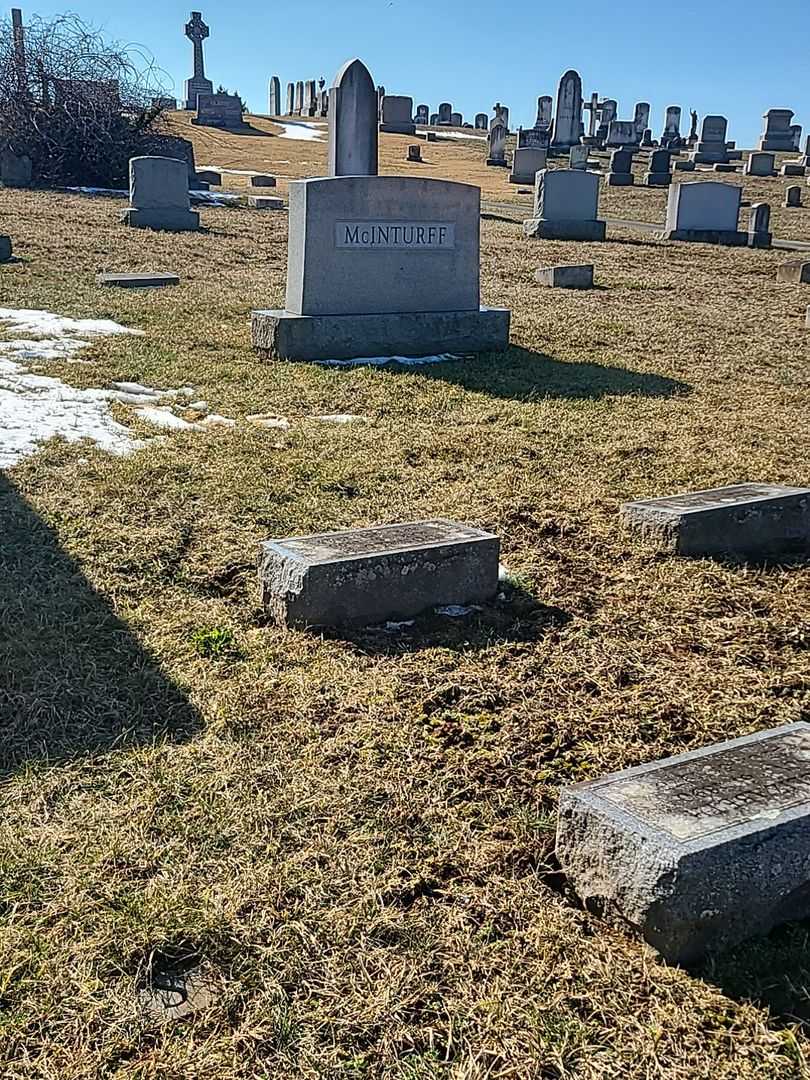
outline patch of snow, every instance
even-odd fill
[[[286,430],[290,429],[290,423],[286,418],[273,416],[266,414],[255,414],[250,415],[245,418],[248,422],[260,427],[267,428]]]
[[[10,328],[33,334],[49,335],[53,338],[61,338],[67,335],[79,335],[100,336],[120,334],[142,334],[142,332],[127,328],[111,320],[77,319],[57,315],[43,310],[0,308],[0,322],[7,323]],[[85,346],[86,342],[74,342],[74,352]]]
[[[310,123],[286,121],[282,122],[278,121],[279,125],[282,129],[280,138],[290,139],[302,141],[322,141],[323,128]]]
[[[185,420],[173,413],[169,407],[152,406],[145,406],[135,410],[138,416],[157,427],[172,430],[197,430],[198,425]]]
[[[156,398],[160,396],[160,392],[153,388],[134,382],[124,382],[118,381],[111,384],[114,390],[124,393],[131,396],[146,397],[154,397]]]
[[[207,402],[203,400],[195,402],[190,403],[185,407],[190,410],[206,413],[209,407]]]
[[[446,131],[442,130],[437,133],[437,139],[446,138],[467,140],[480,141],[487,141],[489,136],[483,135],[478,135],[453,131]],[[424,133],[429,129],[419,127],[418,131]]]
[[[458,605],[446,605],[434,609],[435,613],[439,615],[455,618],[464,617],[476,611],[481,611],[480,607],[474,605],[470,606]]]
[[[197,426],[202,427],[212,427],[216,426],[227,427],[234,427],[236,423],[235,419],[222,416],[218,414],[210,414],[198,422]]]
[[[75,193],[87,195],[97,195],[118,198],[128,198],[130,193],[126,190],[118,189],[111,189],[83,186],[78,187],[68,187],[64,190],[70,193]]]
[[[368,417],[351,414],[331,414],[329,415],[323,415],[314,417],[314,419],[325,422],[340,424],[347,424],[355,421],[368,422]]]
[[[325,366],[345,367],[360,366],[384,366],[388,364],[398,363],[403,366],[418,366],[464,359],[463,355],[449,354],[441,354],[419,357],[390,356],[386,357],[363,357],[339,360],[335,359],[316,361],[316,363]]]

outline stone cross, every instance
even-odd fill
[[[590,101],[584,104],[583,108],[589,112],[589,127],[588,134],[591,139],[595,137],[598,124],[599,102],[599,95],[596,92],[592,93]]]
[[[209,28],[202,20],[201,12],[191,12],[191,19],[185,26],[185,34],[193,43],[194,67],[193,78],[205,79],[203,48],[202,42],[209,37],[210,32]]]
[[[330,91],[329,104],[329,117],[328,176],[378,176],[378,96],[371,75],[362,61],[356,59],[346,63],[340,70]]]

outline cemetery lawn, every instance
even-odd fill
[[[348,369],[257,362],[249,343],[249,310],[283,305],[287,215],[204,208],[205,234],[163,235],[119,226],[120,201],[49,193],[3,191],[0,232],[11,232],[20,261],[0,268],[0,305],[121,321],[144,335],[96,339],[79,364],[51,360],[41,369],[76,387],[106,387],[115,379],[193,391],[236,427],[157,433],[121,403],[112,408],[148,445],[126,458],[84,443],[51,442],[0,478],[0,747],[0,1075],[10,1080],[318,1078],[588,1080],[796,1080],[810,1076],[809,927],[794,924],[689,971],[665,965],[626,930],[604,925],[574,904],[554,859],[554,819],[559,786],[738,735],[810,717],[810,572],[805,564],[742,567],[656,555],[616,529],[621,501],[746,481],[806,484],[810,476],[807,287],[775,284],[783,253],[669,244],[629,231],[602,245],[522,240],[519,225],[494,218],[482,222],[482,302],[512,308],[512,348],[504,355],[416,368]],[[438,516],[498,532],[515,593],[462,619],[430,614],[407,626],[342,634],[286,633],[268,624],[256,600],[255,549],[266,538]],[[584,293],[544,290],[531,281],[536,265],[595,261],[598,288]],[[180,287],[145,293],[97,288],[97,271],[177,271]],[[190,975],[196,1012],[166,1020],[148,994]],[[259,428],[244,418],[259,413],[287,419],[289,428]],[[364,418],[340,425],[316,419],[330,413]],[[299,162],[312,144],[283,142]]]

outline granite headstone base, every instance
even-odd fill
[[[650,187],[669,187],[672,182],[672,174],[668,172],[655,173],[649,172],[644,174],[643,181],[644,185]]]
[[[523,226],[524,236],[528,238],[556,240],[604,241],[606,234],[606,222],[599,220],[549,220],[538,218],[525,220]]]
[[[468,604],[490,600],[497,592],[500,542],[495,535],[441,519],[266,541],[259,546],[258,572],[263,604],[273,620],[287,627],[328,626],[360,626],[410,618],[434,606]]]
[[[262,358],[278,360],[320,361],[385,356],[421,356],[505,351],[509,343],[510,313],[508,309],[481,307],[477,310],[463,311],[302,316],[283,310],[257,310],[252,313],[252,344]]]
[[[163,231],[194,231],[200,229],[200,216],[198,212],[180,208],[130,208],[122,214],[122,221],[129,226],[139,228],[147,228]]]
[[[810,489],[750,483],[674,496],[625,503],[621,508],[621,522],[663,550],[685,556],[707,556],[741,558],[773,557],[810,551]]]
[[[666,230],[660,235],[662,239],[677,241],[711,244],[729,246],[748,246],[748,233],[736,230],[674,229]]]
[[[607,173],[605,176],[606,185],[611,187],[615,186],[619,187],[628,186],[633,186],[635,179],[633,173]]]
[[[755,935],[765,934],[780,923],[810,916],[808,869],[810,856],[810,723],[799,722],[679,755],[563,789],[561,793],[556,853],[572,887],[587,909],[606,918],[617,917],[639,929],[646,941],[670,962],[689,963]]]

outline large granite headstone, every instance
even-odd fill
[[[131,159],[129,163],[130,181],[130,204],[123,216],[124,223],[134,227],[173,231],[192,231],[199,228],[199,213],[190,209],[187,162],[177,159],[146,156]]]
[[[633,151],[628,149],[618,149],[611,152],[609,172],[605,176],[606,186],[634,186],[634,176],[632,172],[633,156]]]
[[[614,119],[609,122],[605,144],[607,148],[619,148],[638,149],[641,138],[634,121],[622,121]]]
[[[356,60],[342,67],[330,99],[330,166],[333,162],[331,177],[290,182],[286,309],[252,312],[252,341],[261,355],[281,359],[321,360],[381,356],[415,356],[500,351],[508,345],[509,311],[480,307],[480,190],[472,185],[414,177],[376,175],[377,122],[373,83],[366,67]],[[354,154],[359,156],[345,172],[339,166]]]
[[[770,177],[775,175],[775,154],[772,152],[755,151],[750,153],[743,170],[744,175],[763,177]]]
[[[262,542],[259,552],[259,578],[263,604],[274,621],[288,627],[329,626],[361,626],[411,618],[435,606],[467,604],[491,600],[498,588],[499,540],[495,535],[446,520],[430,520]]]
[[[668,106],[666,110],[664,129],[661,138],[661,145],[663,148],[676,149],[681,146],[682,141],[680,133],[681,109],[679,106]]]
[[[739,230],[738,225],[742,191],[739,186],[715,181],[683,183],[672,185],[669,190],[664,239],[720,244],[732,246],[743,246],[747,244],[747,234]]]
[[[514,151],[512,169],[509,178],[510,183],[522,185],[534,185],[537,172],[546,168],[547,164],[547,150],[543,148],[525,147],[519,147]]]
[[[600,915],[619,918],[637,928],[648,943],[671,962],[689,963],[753,936],[766,934],[779,923],[810,917],[810,723],[799,722],[642,765],[561,790],[556,853],[567,879],[586,908]]]
[[[701,164],[728,163],[729,159],[727,143],[727,119],[719,115],[709,115],[704,117],[701,130],[701,136],[690,158],[696,163]]]
[[[282,115],[282,108],[281,85],[278,76],[272,76],[269,81],[268,88],[268,115],[275,117]]]
[[[810,546],[810,489],[754,483],[749,483],[661,498],[648,499],[624,504],[621,509],[621,521],[661,549],[680,555],[743,558],[760,558],[807,551]]]
[[[551,144],[553,148],[566,150],[579,143],[583,133],[582,114],[582,85],[581,78],[575,70],[568,70],[562,76],[559,83]]]
[[[599,177],[593,173],[577,170],[546,170],[537,172],[535,186],[534,218],[524,222],[524,233],[526,237],[545,239],[564,239],[588,241],[601,241],[605,239],[606,226],[604,221],[597,220],[599,191]]]
[[[244,126],[242,103],[239,96],[225,93],[208,94],[198,93],[197,98],[197,112],[196,117],[192,119],[191,124],[199,126],[216,127],[226,129],[238,129]]]
[[[438,124],[442,126],[451,126],[452,110],[452,104],[445,102],[439,104],[438,111]]]
[[[655,150],[650,154],[648,171],[644,177],[644,184],[649,187],[669,187],[672,181],[671,164],[671,154],[669,150],[664,148]]]

